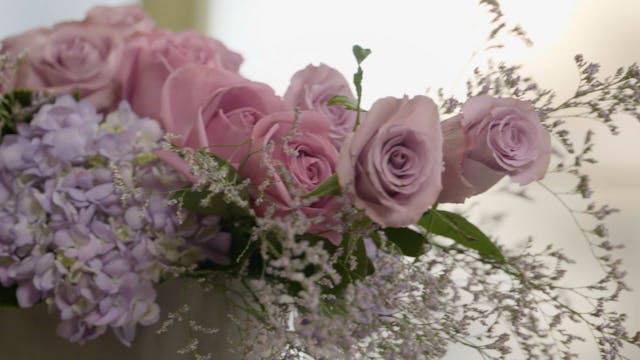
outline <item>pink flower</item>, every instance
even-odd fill
[[[281,216],[290,212],[293,206],[293,197],[283,177],[282,170],[289,176],[289,186],[301,193],[306,193],[313,190],[335,172],[338,156],[338,152],[329,140],[329,122],[321,114],[310,111],[301,111],[296,119],[295,111],[285,111],[266,116],[255,125],[252,134],[252,150],[254,154],[250,156],[246,165],[241,168],[241,175],[249,179],[257,187],[266,182],[270,183],[264,191],[265,202],[258,205],[256,210],[259,215],[263,215],[268,206],[275,206],[275,216]],[[334,244],[339,244],[341,239],[338,233],[328,230],[329,225],[337,221],[332,217],[338,213],[341,205],[336,198],[323,197],[312,204],[301,208],[306,217],[316,219],[321,216],[324,220],[311,226],[307,231],[328,237]],[[270,143],[274,147],[267,153]]]
[[[327,103],[333,96],[344,96],[350,99],[354,99],[353,94],[344,76],[334,69],[324,64],[317,66],[310,65],[294,74],[291,80],[289,87],[284,96],[285,101],[293,107],[297,107],[302,110],[314,110],[331,120],[330,135],[332,141],[336,148],[340,149],[345,137],[352,132],[355,124],[356,116],[355,112],[338,105],[329,106]]]
[[[121,73],[121,77],[124,84],[122,97],[129,101],[133,109],[137,114],[157,119],[160,117],[160,101],[162,88],[168,77],[174,72],[188,65],[205,65],[211,68],[217,68],[237,72],[243,58],[238,54],[229,50],[219,41],[189,31],[176,33],[157,31],[140,35],[130,42],[125,53],[125,60]]]
[[[467,197],[484,192],[506,175],[521,185],[525,185],[533,181],[543,179],[550,161],[550,136],[546,129],[542,126],[535,110],[530,103],[509,98],[497,98],[484,95],[471,98],[463,106],[461,114],[443,122],[445,171],[443,175],[444,188],[439,198],[439,202],[463,202]]]
[[[133,5],[127,5],[123,6],[96,6],[89,10],[83,22],[87,24],[105,26],[109,27],[125,36],[129,36],[138,33],[152,31],[155,27],[153,20],[146,15],[140,7]]]
[[[383,98],[374,103],[363,122],[346,142],[341,151],[337,172],[340,183],[347,195],[352,198],[356,207],[363,209],[372,220],[383,226],[401,227],[416,223],[422,215],[435,201],[441,189],[442,157],[442,137],[437,107],[429,97],[417,96],[411,99],[405,96],[403,99]]]
[[[248,80],[235,73],[202,65],[190,65],[173,72],[168,78],[163,86],[161,99],[162,109],[161,122],[166,131],[178,136],[176,145],[192,148],[199,148],[203,147],[237,167],[246,156],[250,148],[249,140],[255,123],[268,114],[284,110],[285,104],[268,85]]]
[[[108,28],[80,23],[62,23],[50,29],[40,28],[3,40],[2,49],[13,54],[27,52],[27,60],[19,67],[11,88],[24,88],[56,94],[65,94],[79,91],[81,97],[88,99],[98,108],[112,108],[119,99],[119,84],[116,78],[116,70],[121,66],[123,46],[122,39]]]

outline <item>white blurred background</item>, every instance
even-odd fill
[[[542,86],[557,90],[561,98],[574,92],[578,80],[573,61],[574,54],[583,53],[587,59],[601,63],[603,73],[612,73],[617,67],[640,61],[640,0],[501,0],[508,22],[522,24],[534,42],[534,47],[526,47],[516,38],[507,38],[505,49],[483,53],[490,28],[488,12],[474,0],[398,0],[394,1],[336,0],[313,1],[295,0],[214,0],[164,1],[154,0],[145,3],[161,13],[164,6],[190,7],[198,12],[198,27],[221,40],[246,58],[241,72],[249,78],[268,83],[282,95],[292,74],[310,63],[325,63],[338,69],[350,78],[355,68],[351,50],[353,43],[371,48],[373,53],[364,64],[364,106],[380,97],[423,94],[427,88],[444,88],[463,97],[465,81],[474,67],[484,65],[489,57],[523,65],[526,73],[533,75]],[[617,118],[622,133],[614,138],[604,128],[587,120],[579,120],[574,124],[577,134],[591,125],[597,133],[595,155],[601,162],[589,168],[595,190],[594,200],[623,210],[608,220],[611,238],[627,247],[621,254],[629,274],[628,283],[640,292],[640,244],[635,240],[640,231],[640,124],[636,118]],[[508,212],[505,220],[491,230],[504,243],[518,243],[530,235],[542,243],[553,242],[580,263],[568,281],[579,285],[597,277],[600,273],[576,227],[566,210],[534,183],[529,189],[537,200],[532,203],[512,199],[499,194],[489,194],[478,199],[480,209]],[[114,0],[68,0],[57,2],[42,0],[0,1],[0,37],[71,18],[82,18],[85,11],[96,3],[113,4],[131,2]],[[640,329],[640,295],[624,294],[619,309],[629,314],[629,328]],[[152,353],[141,350],[154,336],[144,334],[131,350],[122,349],[121,358],[146,358]],[[100,359],[100,349],[119,346],[108,339],[84,349]],[[448,359],[472,359],[477,355],[462,348],[453,347]],[[581,347],[580,359],[598,359],[595,347],[587,344]],[[547,183],[556,190],[568,189],[572,185],[560,179],[548,178]],[[3,334],[13,328],[4,325],[11,314],[2,311],[0,319]],[[640,359],[640,352],[632,349],[627,356],[632,359]],[[165,346],[161,358],[174,358]],[[46,340],[61,349],[65,346],[56,340]],[[47,331],[53,334],[53,325],[48,324]]]

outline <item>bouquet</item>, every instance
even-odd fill
[[[586,340],[566,330],[567,323],[578,322],[589,329],[603,359],[623,358],[624,344],[640,346],[640,334],[626,330],[626,316],[611,309],[621,292],[629,290],[604,223],[581,231],[603,270],[603,278],[581,287],[565,287],[561,280],[572,261],[552,245],[540,248],[533,239],[523,247],[498,243],[449,204],[461,203],[505,181],[519,185],[514,192],[526,197],[522,186],[542,180],[549,172],[576,176],[575,195],[588,200],[592,192],[581,165],[596,162],[589,156],[594,144],[591,130],[581,144],[574,144],[565,127],[565,119],[578,116],[598,119],[615,134],[614,114],[628,113],[640,119],[640,68],[634,64],[602,79],[598,65],[576,55],[581,84],[573,97],[558,102],[553,91],[541,88],[515,66],[493,65],[469,80],[467,100],[438,95],[378,99],[368,109],[362,108],[364,63],[371,50],[355,45],[354,92],[345,76],[326,64],[311,65],[295,73],[285,94],[279,97],[269,85],[248,79],[239,73],[242,57],[217,40],[194,33],[162,31],[136,6],[92,8],[84,19],[33,30],[2,40],[0,71],[0,303],[25,308],[44,302],[59,320],[58,335],[81,344],[112,330],[124,345],[132,344],[138,326],[148,326],[161,320],[154,287],[169,278],[198,285],[208,291],[223,292],[238,310],[229,319],[239,330],[236,350],[245,358],[439,358],[453,342],[473,348],[484,358],[575,358],[573,343]],[[168,315],[158,332],[162,333],[178,322],[187,327],[192,338],[179,353],[207,359],[197,345],[215,332],[188,316],[188,305]],[[617,209],[588,202],[582,213],[602,220]],[[496,16],[493,36],[508,29],[496,2],[485,2]],[[588,302],[588,310],[574,306],[576,296]],[[509,31],[524,37],[524,31],[517,26]]]

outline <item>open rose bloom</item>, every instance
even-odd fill
[[[25,53],[26,57],[15,75],[9,89],[29,89],[59,95],[75,93],[89,100],[100,109],[113,110],[121,100],[121,81],[118,74],[123,65],[126,44],[137,34],[152,31],[155,27],[153,21],[135,6],[103,7],[99,6],[90,10],[84,20],[63,22],[50,28],[39,28],[2,40],[0,51],[11,53],[15,56]]]
[[[302,110],[313,110],[320,113],[330,120],[330,137],[334,146],[339,150],[346,136],[352,132],[356,121],[356,112],[346,109],[342,106],[338,105],[328,105],[328,101],[335,96],[343,96],[349,99],[354,99],[353,94],[345,77],[336,70],[324,64],[317,66],[310,65],[303,69],[295,73],[291,80],[291,83],[284,96],[284,100],[291,106],[300,108]]]
[[[441,189],[442,157],[442,134],[436,105],[430,98],[418,96],[412,99],[406,97],[402,99],[386,98],[376,101],[361,124],[342,149],[338,170],[338,176],[347,193],[353,200],[356,206],[362,208],[372,220],[384,226],[398,227],[414,224],[435,201]]]
[[[100,108],[112,108],[119,100],[119,84],[115,75],[121,64],[124,47],[123,39],[106,27],[77,23],[64,23],[49,29],[37,29],[2,41],[2,50],[17,54],[27,52],[28,56],[17,72],[11,87],[15,89],[33,89],[58,94],[66,94],[77,92],[82,96],[87,98]]]
[[[462,113],[443,122],[443,130],[445,141],[444,150],[445,171],[443,177],[444,188],[439,198],[439,202],[463,202],[465,198],[484,192],[505,176],[510,176],[512,180],[522,185],[542,179],[546,173],[549,164],[551,149],[549,132],[542,126],[534,108],[528,102],[505,98],[496,98],[484,95],[469,99],[462,108]]]
[[[269,115],[260,120],[253,129],[251,136],[252,144],[252,153],[247,162],[241,169],[241,174],[250,180],[257,188],[266,185],[264,192],[264,200],[257,204],[258,214],[272,213],[276,216],[288,214],[294,207],[294,194],[307,193],[313,190],[336,171],[338,153],[329,139],[329,122],[323,115],[310,111],[304,111],[298,114],[293,111],[286,111]],[[299,208],[302,213],[316,223],[309,228],[310,232],[324,235],[335,244],[340,244],[341,236],[330,229],[341,207],[337,199],[330,197],[321,197],[310,204]]]

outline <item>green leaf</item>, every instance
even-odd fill
[[[209,215],[214,215],[222,217],[220,224],[221,231],[230,234],[232,238],[229,256],[232,261],[228,264],[217,264],[210,261],[205,261],[199,264],[195,272],[220,271],[233,271],[243,268],[245,263],[249,262],[248,268],[250,276],[259,276],[262,272],[263,264],[259,253],[258,242],[250,241],[256,221],[255,217],[251,215],[249,209],[226,199],[223,192],[213,194],[210,190],[197,190],[190,186],[178,190],[173,193],[173,199],[177,200],[184,208],[196,214]],[[225,168],[227,172],[224,180],[231,186],[242,184],[242,179],[238,171],[225,160],[202,149],[198,149],[198,155],[207,157],[217,163],[221,168]],[[249,195],[246,189],[240,189],[239,196],[248,203]]]
[[[22,90],[18,90],[2,95],[0,98],[0,138],[7,134],[12,134],[16,132],[16,127],[17,123],[25,119],[19,119],[16,113],[19,109],[31,105],[32,99],[32,94],[30,91]]]
[[[334,174],[329,177],[322,183],[312,191],[302,196],[303,199],[325,196],[336,195],[340,195],[341,191],[340,186],[337,175]]]
[[[226,178],[232,182],[236,184],[240,184],[242,182],[242,178],[238,170],[234,167],[226,160],[214,154],[203,149],[198,149],[198,155],[202,155],[208,157],[217,163],[222,168],[227,168],[227,174]]]
[[[362,85],[361,85],[363,77],[363,70],[359,67],[358,66],[358,70],[353,76],[353,82],[356,89],[356,93],[358,98],[358,104],[361,100],[362,94]],[[359,107],[360,106],[356,104],[356,111],[358,111]]]
[[[331,106],[336,105],[342,106],[347,109],[350,110],[357,111],[358,109],[357,104],[353,102],[353,100],[345,96],[335,96],[328,100],[327,105]]]
[[[259,243],[251,240],[252,229],[255,225],[255,219],[250,217],[236,218],[221,218],[220,228],[222,232],[227,233],[231,235],[231,240],[229,252],[230,264],[221,264],[206,260],[198,264],[195,273],[203,272],[203,270],[207,272],[214,271],[230,272],[247,270],[249,276],[257,278],[261,276],[263,264],[260,255]],[[246,262],[250,263],[245,267]]]
[[[334,253],[338,247],[335,245],[327,238],[318,234],[304,233],[296,236],[296,241],[307,241],[313,245],[318,243],[322,243],[324,249],[331,253]]]
[[[360,122],[360,118],[362,94],[362,87],[363,71],[360,65],[371,53],[371,49],[365,49],[358,45],[353,45],[353,53],[357,61],[358,66],[357,71],[353,76],[353,82],[356,89],[357,100],[356,105],[356,109],[357,113],[355,126],[354,130],[358,127]]]
[[[187,187],[177,190],[174,194],[174,198],[181,201],[183,207],[194,212],[199,214],[212,215],[237,218],[250,216],[248,210],[232,202],[226,201],[223,193],[212,194],[208,191],[204,190],[201,191],[195,190],[191,187]],[[233,184],[240,184],[242,179],[238,171],[230,164],[225,160],[211,153],[199,149],[197,154],[206,156],[218,163],[221,168],[226,168],[228,172],[226,177],[229,182]],[[248,201],[249,197],[248,192],[244,191],[240,194],[242,199]],[[208,200],[204,205],[203,200]]]
[[[412,257],[417,257],[423,254],[424,250],[425,237],[421,234],[408,228],[395,228],[391,227],[383,229],[383,230],[388,240],[398,246],[404,255]]]
[[[319,309],[322,315],[332,318],[337,315],[343,317],[349,315],[345,305],[339,298],[335,300],[320,300],[318,304]]]
[[[338,247],[343,251],[342,257],[337,261],[333,265],[335,269],[341,276],[341,280],[339,284],[334,284],[334,286],[326,287],[323,291],[334,295],[338,295],[351,283],[357,280],[362,279],[373,273],[375,269],[371,260],[367,255],[363,237],[354,237],[348,232],[343,235],[342,241]],[[353,261],[355,256],[355,267]]]
[[[357,61],[358,65],[359,65],[371,54],[371,50],[366,48],[362,48],[362,47],[358,45],[354,45],[353,48],[353,53]]]
[[[4,135],[11,134],[15,134],[17,129],[17,124],[24,122],[30,122],[33,117],[39,110],[42,106],[48,103],[52,103],[56,98],[47,94],[39,93],[37,97],[33,91],[22,89],[18,89],[0,96],[0,142]]]
[[[9,101],[19,105],[22,107],[26,107],[32,105],[34,94],[32,91],[24,89],[18,89],[3,95],[4,99],[8,99]]]
[[[360,237],[356,243],[355,256],[356,254],[357,263],[356,267],[354,271],[357,278],[362,279],[369,275],[373,274],[375,269],[371,261],[366,252],[366,247],[364,243],[364,238]]]
[[[374,243],[374,245],[378,248],[382,247],[383,243],[382,239],[379,233],[380,232],[374,231],[369,234],[369,235]]]
[[[506,260],[501,252],[483,232],[459,214],[441,210],[430,209],[417,223],[431,233],[452,239],[462,246],[476,250],[482,255],[502,263]]]
[[[224,196],[222,193],[211,195],[206,191],[196,191],[188,187],[176,191],[174,197],[182,202],[183,207],[198,214],[209,215],[214,215],[224,217],[244,217],[249,216],[248,210],[235,204],[235,203],[225,201]],[[206,204],[202,204],[202,200],[208,198],[209,200]]]
[[[14,286],[6,288],[0,286],[0,308],[6,307],[7,308],[14,308],[19,307],[18,302],[16,296],[16,287]]]

